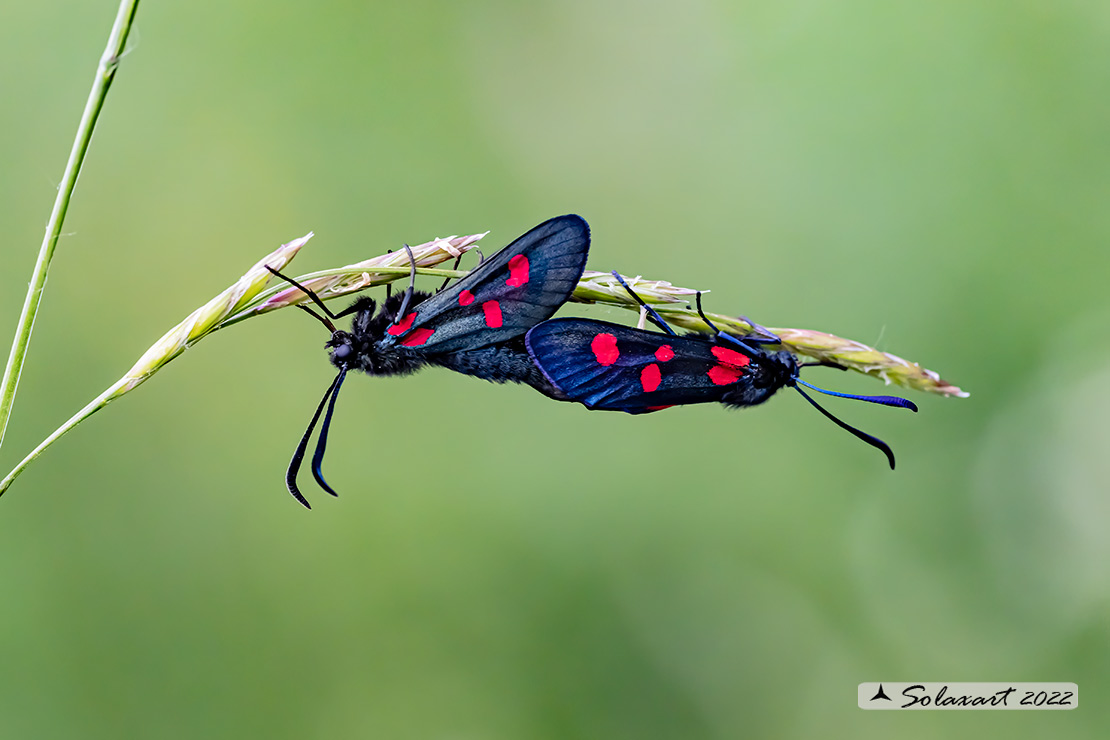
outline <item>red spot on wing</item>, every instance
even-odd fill
[[[460,292],[458,299],[459,306],[467,306],[473,303],[475,299],[474,295],[468,290],[464,290]]]
[[[485,322],[489,328],[500,328],[503,324],[503,318],[501,308],[499,302],[495,300],[483,302],[482,306],[485,316]]]
[[[409,330],[416,316],[416,312],[410,312],[399,322],[393,324],[387,329],[387,333],[393,336],[397,336],[406,332]]]
[[[434,333],[434,329],[422,328],[417,328],[401,340],[400,344],[404,346],[411,347],[419,346],[425,344]]]
[[[661,382],[661,374],[659,366],[655,363],[651,363],[642,369],[640,378],[642,387],[645,392],[651,392],[656,390],[659,386]]]
[[[745,374],[742,369],[729,365],[715,365],[708,370],[707,374],[711,381],[716,385],[726,385],[737,381]]]
[[[658,406],[652,406],[646,407],[646,411],[651,412],[672,408],[675,405],[660,405]]]
[[[720,346],[711,346],[711,352],[722,364],[712,367],[706,374],[715,385],[725,385],[736,382],[747,372],[742,369],[750,363],[750,357],[740,352]]]
[[[746,355],[740,352],[720,346],[713,346],[711,349],[712,354],[723,363],[739,368],[747,366],[750,362],[750,358]]]
[[[614,364],[619,357],[619,351],[617,347],[615,335],[607,333],[598,333],[591,342],[591,348],[599,364],[606,366]]]
[[[674,358],[674,353],[672,348],[668,345],[663,345],[657,349],[655,353],[655,358],[661,362],[666,362]]]
[[[510,272],[510,276],[506,281],[507,285],[513,287],[521,287],[529,281],[529,263],[528,258],[521,254],[516,254],[508,262],[508,267]]]

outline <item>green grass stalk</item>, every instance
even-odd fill
[[[137,10],[139,0],[122,0],[104,52],[100,60],[51,213],[33,272],[0,388],[0,447],[3,441],[14,402],[32,331],[49,269],[74,189],[100,112],[113,79]]]

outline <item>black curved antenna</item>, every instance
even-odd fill
[[[294,453],[286,473],[286,483],[289,491],[297,501],[310,510],[310,505],[298,488],[296,479],[311,435],[327,402],[331,397],[344,376],[345,372],[341,371],[328,387]]]
[[[312,474],[319,486],[334,496],[339,496],[324,480],[321,467],[326,448],[328,433],[339,391],[347,372],[345,367],[340,372],[334,383],[334,387],[331,393],[329,404],[321,427],[317,445],[312,459]]]
[[[886,406],[905,408],[917,413],[918,407],[910,400],[892,396],[869,396],[836,392],[817,387],[802,380],[795,375],[790,384],[798,392],[813,406],[825,416],[839,426],[868,444],[882,451],[887,456],[891,469],[895,469],[895,461],[893,453],[889,446],[881,440],[843,422],[821,406],[812,398],[798,387],[798,384],[827,395],[873,403]]]
[[[891,469],[895,469],[895,459],[892,450],[885,442],[854,427],[840,420],[821,406],[812,398],[794,384],[794,389],[823,415],[834,423],[868,444],[880,450],[886,455]]]

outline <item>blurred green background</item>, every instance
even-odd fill
[[[1110,207],[1110,5],[1097,2],[537,2],[147,2],[102,116],[55,261],[1,460],[5,468],[120,375],[157,337],[279,244],[315,230],[294,271],[329,268],[438,236],[489,230],[486,253],[557,213],[580,212],[593,226],[591,265],[711,289],[711,310],[852,337],[920,362],[973,393],[966,401],[909,394],[922,408],[918,416],[831,399],[828,407],[893,445],[898,471],[787,392],[755,410],[691,407],[638,418],[552,403],[526,387],[499,387],[444,371],[348,382],[332,432],[328,468],[340,500],[308,488],[314,511],[299,508],[282,486],[286,462],[331,374],[317,323],[283,311],[212,336],[48,451],[0,502],[0,737],[540,738],[934,737],[944,731],[986,737],[1104,738],[1110,683],[1110,341]],[[0,225],[0,341],[6,351],[67,152],[116,8],[115,2],[0,2]],[[1079,682],[1084,706],[1073,712],[866,713],[854,706],[857,683],[880,680]],[[809,380],[849,392],[882,392],[873,379],[814,370]],[[595,307],[589,315],[629,322],[633,314]]]

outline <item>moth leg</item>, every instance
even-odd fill
[[[386,292],[387,290],[386,298],[387,303],[391,297],[392,285],[391,282],[386,284]],[[389,249],[391,250],[387,250],[387,254],[391,254],[393,250]]]
[[[824,360],[818,361],[799,363],[799,367],[813,367],[820,366],[832,368],[847,372],[848,368],[830,361]]]
[[[325,325],[326,328],[334,334],[337,330],[333,322],[329,319],[322,316],[308,306],[301,304],[297,304],[296,308],[301,309]]]
[[[395,315],[392,323],[397,324],[405,316],[414,291],[416,272],[416,263],[413,254],[409,245],[405,244],[404,248],[409,258],[411,267],[410,270],[410,283],[404,295],[403,301],[397,314]]]
[[[611,273],[617,280],[629,295],[638,303],[646,314],[646,318],[669,335],[676,336],[676,332],[670,327],[654,309],[650,306],[633,290],[629,286],[618,272],[614,270]]]
[[[458,270],[463,255],[461,252],[456,259],[453,266],[452,270]],[[440,292],[444,290],[447,286],[451,279],[452,278],[445,278],[443,282],[436,292]]]
[[[298,282],[288,277],[267,265],[264,265],[267,270],[276,276],[302,291],[313,303],[315,303],[324,314],[334,321],[345,314],[335,314],[329,309],[315,292],[307,288]],[[310,314],[317,315],[306,307]],[[333,332],[335,327],[332,327]]]
[[[767,328],[755,322],[746,316],[742,315],[738,317],[750,326],[752,330],[751,334],[745,336],[744,339],[754,344],[781,344],[781,339]]]
[[[701,299],[702,293],[699,291],[696,295],[696,301],[697,311],[702,320],[715,332],[717,339],[727,341],[740,347],[747,351],[747,353],[753,355],[759,352],[758,347],[752,345],[758,345],[759,341],[749,343],[751,337],[740,338],[722,331],[708,318],[703,309]]]
[[[341,318],[357,312],[359,305],[357,301],[346,308],[336,314],[337,318]]]

